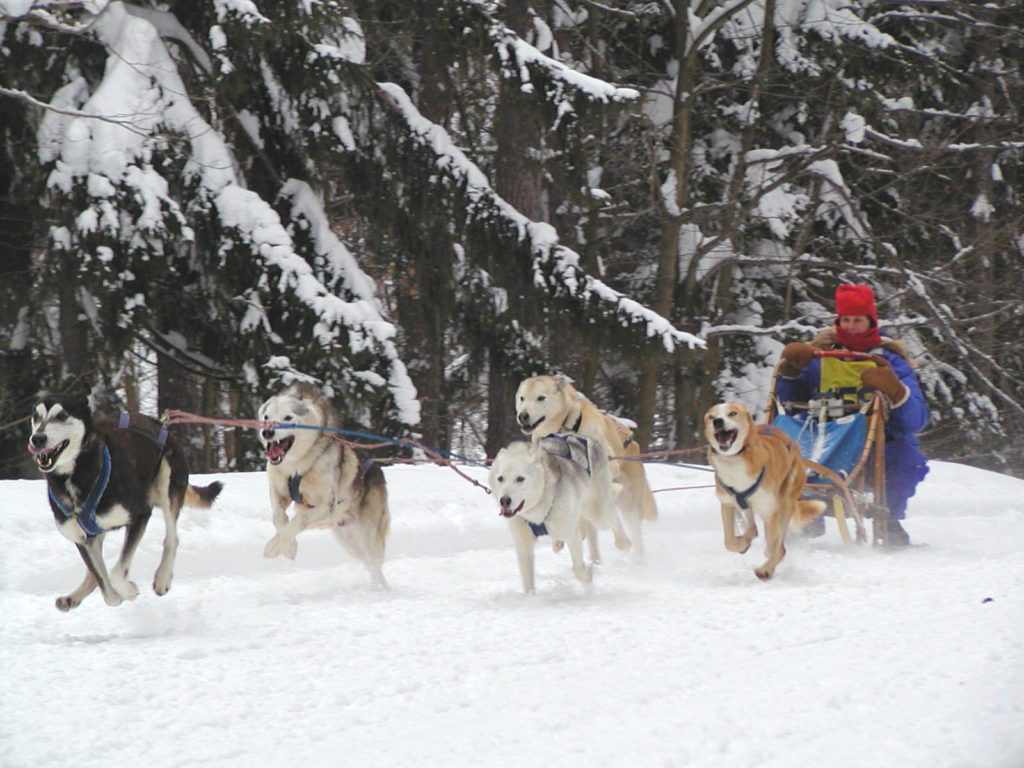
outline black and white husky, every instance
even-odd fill
[[[46,477],[50,504],[58,530],[76,545],[87,569],[84,581],[71,593],[56,599],[56,607],[64,612],[76,607],[99,585],[106,603],[112,607],[138,596],[138,587],[127,578],[131,562],[155,505],[163,509],[166,529],[162,557],[152,584],[157,595],[164,595],[170,588],[178,541],[176,524],[182,506],[209,507],[223,487],[218,481],[203,488],[189,485],[189,467],[179,444],[157,420],[138,414],[122,413],[117,420],[94,419],[90,399],[85,395],[52,395],[44,397],[34,408],[28,449]],[[124,543],[118,563],[108,572],[101,553],[106,532],[125,527]]]

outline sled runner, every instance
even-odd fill
[[[838,350],[820,352],[821,373],[818,391],[806,402],[779,402],[775,395],[778,366],[772,380],[772,392],[767,413],[767,421],[785,432],[798,442],[808,474],[803,497],[823,500],[829,505],[825,513],[835,518],[841,536],[846,543],[853,542],[846,519],[852,516],[855,526],[855,539],[859,544],[866,541],[864,517],[872,518],[872,543],[884,546],[889,514],[885,496],[885,445],[884,428],[886,413],[886,400],[861,386],[860,375],[863,369],[876,366],[868,354]]]

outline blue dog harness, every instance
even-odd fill
[[[744,491],[738,491],[722,482],[722,487],[734,497],[742,510],[749,510],[749,499],[757,490],[761,483],[765,473],[765,468],[762,468],[761,472],[751,487]]]
[[[81,507],[79,514],[75,515],[74,509],[68,507],[54,492],[51,486],[48,490],[50,499],[61,511],[68,520],[75,516],[80,529],[88,536],[95,536],[106,531],[99,525],[95,515],[99,502],[103,495],[109,482],[112,462],[107,446],[103,443],[102,464],[100,475]]]
[[[298,474],[294,474],[288,478],[288,488],[290,497],[293,502],[305,506],[309,506],[305,501],[300,491],[300,487],[302,476]]]
[[[137,427],[130,427],[131,414],[126,411],[119,412],[118,429],[129,429],[147,437],[158,446],[161,450],[165,448],[169,433],[166,425],[162,424],[159,431],[155,436],[150,432]]]
[[[95,536],[105,532],[96,519],[96,510],[109,482],[112,463],[108,447],[103,443],[102,464],[100,475],[83,504],[78,515],[55,494],[52,488],[48,488],[49,498],[61,511],[68,520],[75,516],[82,531],[88,536]],[[145,435],[163,452],[169,435],[166,425],[162,425],[157,435],[137,427],[130,427],[131,415],[128,411],[120,411],[118,419],[118,429],[125,429]]]
[[[301,493],[300,487],[303,475],[294,474],[288,478],[288,484],[289,496],[293,502],[307,507],[311,506],[305,500]],[[362,480],[374,464],[373,458],[367,457],[360,462],[357,479]]]

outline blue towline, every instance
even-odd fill
[[[391,438],[377,434],[340,428],[290,423],[274,423],[274,429],[304,429],[337,434],[348,437],[353,437],[372,440],[415,449],[425,449],[436,453],[446,458],[452,459],[469,464],[486,468],[486,464],[441,449],[415,442],[398,438]]]
[[[305,429],[338,434],[343,436],[374,440],[380,442],[384,442],[402,447],[426,449],[444,457],[476,466],[487,468],[486,464],[445,450],[398,438],[390,438],[382,435],[355,430],[282,422],[284,423],[274,423],[274,429]],[[713,472],[713,468],[706,466],[682,463],[664,462],[648,462],[652,463],[661,463],[674,467],[689,468],[702,471]]]

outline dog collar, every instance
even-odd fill
[[[749,499],[757,490],[761,483],[765,473],[765,468],[763,467],[755,482],[746,491],[738,491],[722,482],[722,487],[732,495],[736,500],[741,509],[745,510],[749,510]]]
[[[554,498],[543,520],[539,523],[534,523],[525,519],[536,539],[549,534],[549,533],[546,527],[546,520],[550,515],[555,503],[555,499]]]
[[[69,521],[74,516],[82,531],[88,536],[95,536],[106,531],[98,522],[95,516],[96,510],[109,482],[111,470],[111,459],[108,448],[104,442],[102,453],[102,465],[100,474],[86,499],[83,503],[79,514],[75,515],[74,509],[67,506],[58,496],[48,484],[49,499],[56,505]]]

